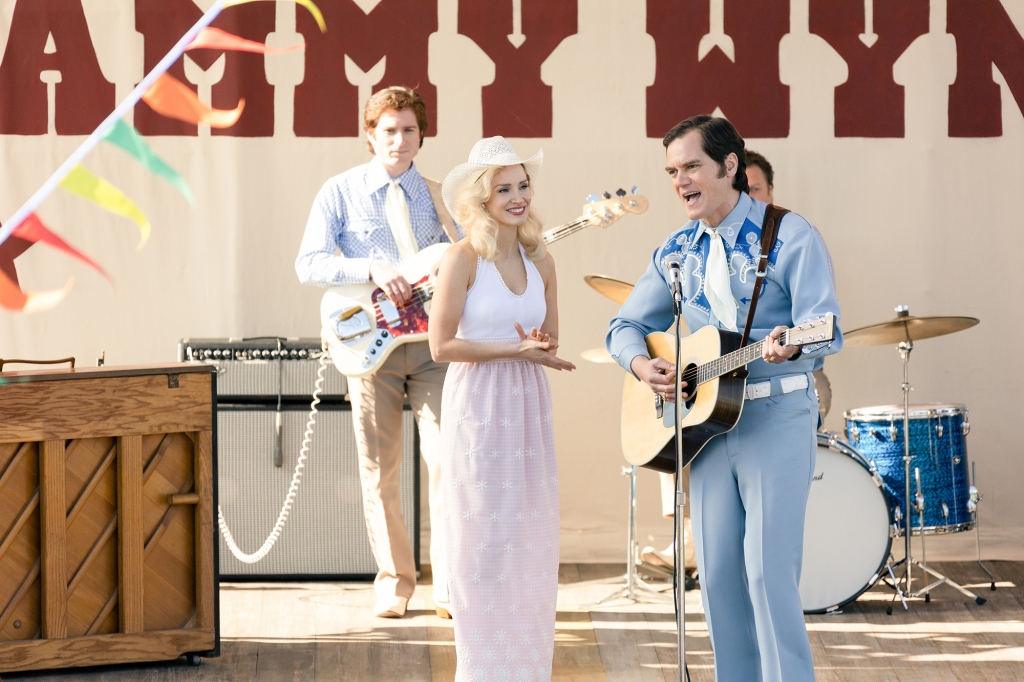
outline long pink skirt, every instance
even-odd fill
[[[457,655],[456,681],[550,681],[553,649],[559,554],[559,520],[557,466],[554,445],[550,389],[542,366],[530,362],[510,360],[481,363],[451,363],[443,389],[441,428],[449,566],[449,581]]]

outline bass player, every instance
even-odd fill
[[[749,364],[746,397],[739,420],[734,429],[710,441],[693,461],[690,472],[691,506],[702,597],[713,647],[717,682],[803,682],[814,679],[814,669],[798,591],[806,502],[813,473],[816,449],[817,401],[810,375],[817,357],[840,350],[843,338],[837,330],[834,343],[805,346],[783,346],[777,338],[787,327],[829,313],[839,314],[839,306],[829,270],[827,251],[818,233],[801,217],[790,212],[782,219],[753,323],[752,339],[766,339],[762,358]],[[743,140],[730,121],[698,115],[675,126],[665,135],[666,171],[690,221],[656,249],[648,269],[610,325],[606,346],[616,361],[668,401],[674,398],[675,366],[661,359],[650,360],[644,336],[671,327],[674,301],[669,285],[669,263],[681,263],[683,318],[691,331],[709,325],[734,331],[743,328],[752,296],[766,205],[748,196]],[[700,389],[683,385],[683,396]]]
[[[440,185],[419,175],[413,161],[423,142],[428,125],[425,105],[415,90],[391,86],[371,95],[364,108],[364,129],[373,159],[326,181],[313,203],[295,267],[301,283],[325,287],[373,281],[395,305],[407,302],[412,297],[412,286],[395,268],[427,245],[458,240],[457,229],[440,199]],[[373,375],[348,380],[358,450],[366,526],[377,567],[375,617],[402,618],[415,588],[416,572],[413,551],[402,514],[399,487],[403,406],[406,395],[414,412],[420,436],[420,447],[429,475],[430,549],[435,604],[438,616],[450,618],[445,550],[439,422],[442,388],[448,364],[433,362],[426,340],[398,347]]]

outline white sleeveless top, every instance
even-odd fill
[[[513,325],[517,321],[528,334],[532,326],[540,330],[546,315],[545,286],[540,274],[533,262],[526,257],[524,249],[520,243],[520,248],[527,274],[527,287],[524,293],[518,296],[512,293],[505,284],[494,263],[478,256],[475,280],[472,287],[468,290],[464,308],[456,337],[461,339],[496,343],[503,342],[518,342],[520,338]]]

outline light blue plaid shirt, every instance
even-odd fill
[[[395,267],[401,264],[401,256],[386,218],[385,197],[391,177],[375,156],[369,163],[351,169],[328,180],[321,189],[313,204],[295,265],[301,283],[325,287],[368,282],[371,261],[378,260]],[[413,232],[420,249],[436,243],[449,241],[438,217],[425,181],[413,165],[397,179],[406,195]],[[334,255],[337,248],[342,255]]]

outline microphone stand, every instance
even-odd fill
[[[675,488],[675,526],[674,561],[675,567],[674,584],[675,610],[677,630],[677,650],[678,682],[689,682],[690,676],[686,665],[685,606],[685,515],[686,492],[682,487],[684,460],[681,422],[682,418],[681,359],[681,335],[682,297],[681,280],[678,264],[673,263],[670,268],[671,283],[675,321],[675,363],[676,370],[674,386],[674,424],[676,455]]]

